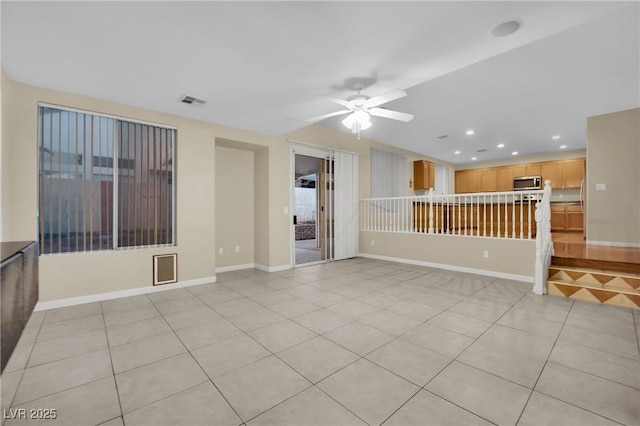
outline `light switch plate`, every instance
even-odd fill
[[[606,189],[606,183],[599,183],[597,184],[596,185],[596,190],[599,191],[605,191]]]

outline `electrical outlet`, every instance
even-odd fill
[[[559,193],[559,198],[562,199],[563,199],[564,195],[563,193]]]
[[[289,207],[287,206],[285,206],[283,210],[284,210],[284,214],[288,214],[289,212]]]
[[[240,246],[236,246],[235,248],[235,252],[238,253],[240,252]]]
[[[488,250],[484,250],[483,252],[483,256],[484,258],[488,258],[489,256],[489,252]]]
[[[371,246],[375,246],[375,240],[371,240]]]
[[[224,251],[225,250],[221,247],[220,249],[219,247],[218,253],[219,251],[219,255],[223,255]]]

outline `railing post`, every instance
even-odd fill
[[[433,188],[429,188],[429,224],[428,231],[429,235],[434,233],[433,222]]]
[[[553,248],[551,240],[550,223],[550,214],[551,181],[546,179],[542,200],[537,201],[536,206],[535,217],[537,225],[536,240],[536,256],[534,272],[534,282],[533,293],[541,295],[546,294],[546,281],[548,277],[548,269],[550,262],[550,257],[553,253]]]

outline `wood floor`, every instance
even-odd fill
[[[624,247],[615,247],[592,245],[586,244],[582,232],[553,232],[552,237],[554,248],[554,255],[552,264],[557,265],[572,266],[588,268],[600,270],[611,270],[636,274],[640,274],[640,248]]]

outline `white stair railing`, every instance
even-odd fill
[[[456,236],[483,237],[509,239],[532,239],[537,235],[534,215],[536,202],[543,198],[543,191],[520,191],[435,195],[432,189],[426,195],[418,196],[361,199],[361,231],[432,234]]]
[[[536,208],[535,217],[537,225],[536,244],[536,257],[534,275],[534,282],[533,293],[541,295],[546,294],[546,282],[548,278],[548,271],[553,253],[553,249],[550,220],[551,216],[550,202],[551,194],[551,180],[545,180],[545,186],[543,192],[542,200],[536,203]]]

